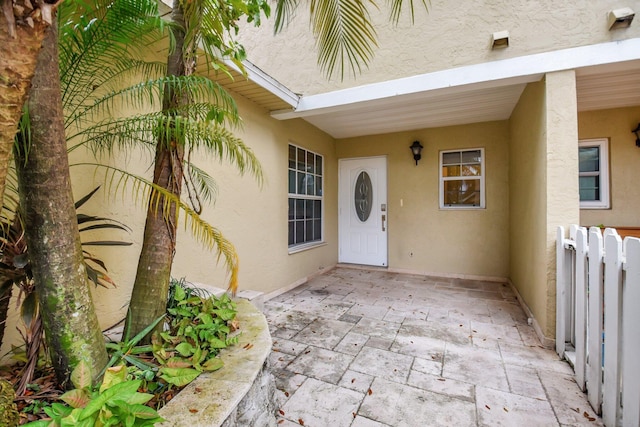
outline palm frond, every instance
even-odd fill
[[[276,3],[275,19],[274,28],[274,34],[280,32],[285,26],[289,24],[294,15],[295,11],[299,4],[299,0],[278,0]]]
[[[141,63],[137,59],[145,56],[145,48],[159,40],[166,25],[159,15],[157,9],[157,2],[150,0],[118,0],[116,1],[100,1],[96,3],[84,2],[65,2],[60,13],[60,68],[63,96],[66,106],[82,104],[83,99],[90,95],[93,90],[128,69],[140,69]]]
[[[218,189],[216,181],[206,172],[188,160],[185,165],[186,173],[194,188],[196,193],[206,201],[215,203],[215,199],[218,193]]]
[[[401,15],[405,0],[387,0],[388,6],[390,10],[390,21],[397,25],[400,19]],[[414,23],[415,21],[415,8],[413,0],[408,0],[410,12],[411,22]],[[428,12],[429,8],[430,0],[420,0],[426,11]]]
[[[362,0],[312,0],[310,8],[312,29],[318,49],[318,63],[330,78],[336,72],[343,80],[347,64],[354,76],[360,73],[363,66],[367,66],[373,57],[374,49],[377,45],[375,29],[372,24],[368,10]]]
[[[166,219],[178,222],[180,212],[183,212],[185,229],[189,230],[192,236],[208,250],[215,250],[217,263],[222,257],[229,274],[229,289],[234,293],[237,288],[238,272],[238,257],[234,247],[222,234],[219,230],[208,223],[196,212],[174,194],[148,180],[117,167],[105,165],[88,163],[78,163],[73,166],[91,166],[105,171],[105,183],[109,194],[125,193],[124,189],[129,187],[135,200],[142,203],[148,202],[148,208],[157,213],[161,207]],[[172,205],[176,207],[174,219],[169,217]]]

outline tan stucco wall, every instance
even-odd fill
[[[630,7],[640,14],[640,1],[601,0],[597,1],[509,0],[433,0],[429,2],[429,13],[425,12],[420,1],[415,2],[416,9],[415,24],[411,25],[407,8],[398,26],[388,23],[389,13],[385,2],[379,2],[380,10],[372,9],[372,19],[379,37],[374,59],[357,79],[347,75],[342,83],[339,77],[326,81],[317,65],[315,42],[310,37],[308,3],[302,2],[289,26],[281,33],[273,37],[273,19],[265,21],[260,28],[242,28],[241,40],[247,49],[249,60],[296,92],[310,94],[457,67],[537,53],[631,38],[640,37],[640,26],[637,21],[625,30],[607,31],[607,13],[614,8]],[[490,46],[492,33],[504,30],[510,31],[510,45],[507,49],[492,50]],[[285,66],[295,63],[295,67]]]
[[[244,123],[243,128],[236,133],[254,150],[263,168],[265,182],[262,189],[250,175],[242,177],[228,165],[194,153],[191,159],[215,178],[219,187],[215,205],[205,205],[202,216],[211,224],[217,227],[236,247],[240,260],[239,290],[259,290],[268,293],[290,285],[337,263],[337,162],[334,139],[301,120],[281,122],[271,119],[267,111],[241,97],[235,96]],[[82,208],[83,213],[116,219],[133,229],[130,234],[122,232],[95,232],[90,239],[126,240],[134,243],[131,247],[108,248],[87,248],[106,263],[110,275],[119,286],[115,289],[94,288],[93,292],[96,308],[102,327],[109,327],[124,318],[134,279],[143,236],[146,201],[142,196],[137,201],[127,192],[118,191],[116,197],[108,197],[107,192],[102,190]],[[324,205],[325,218],[324,227],[325,245],[294,254],[288,255],[287,229],[288,141],[324,155]],[[216,266],[216,255],[205,251],[200,244],[192,239],[181,221],[178,232],[178,243],[172,275],[177,278],[185,277],[188,281],[209,284],[222,288],[226,287],[226,274],[222,264]],[[76,200],[104,181],[104,171],[96,173],[92,167],[72,167],[73,192]],[[126,156],[119,156],[106,162],[134,171],[150,179],[151,173],[148,167],[152,158],[149,153],[131,152]],[[5,353],[18,338],[15,332],[15,313],[7,328],[6,344],[1,351]],[[70,163],[89,160],[87,155],[79,151],[71,155]]]
[[[239,134],[254,150],[264,169],[265,183],[261,190],[250,177],[240,177],[229,168],[216,163],[210,163],[209,168],[218,180],[219,192],[215,207],[207,209],[203,217],[219,227],[236,246],[240,259],[240,288],[256,290],[268,293],[284,287],[337,263],[337,161],[334,141],[329,136],[301,120],[281,122],[271,119],[266,111],[255,107],[252,103],[240,99],[239,104],[244,122],[244,130]],[[290,142],[324,156],[324,237],[327,245],[289,255],[287,237],[288,142]],[[224,280],[222,269],[214,267],[215,261],[212,256],[203,253],[186,233],[182,233],[179,239],[179,245],[174,264],[173,276],[177,277],[186,276],[189,280],[207,283],[214,283],[223,288]]]
[[[611,209],[581,209],[580,214],[580,224],[585,226],[602,224],[613,226],[625,226],[640,227],[640,190],[638,168],[640,164],[640,149],[635,144],[635,136],[631,131],[640,123],[640,107],[581,112],[578,116],[579,135],[580,139],[605,138],[609,140],[609,152]]]
[[[432,274],[479,276],[498,278],[508,278],[509,259],[507,222],[509,217],[508,186],[508,154],[507,150],[509,134],[508,122],[503,121],[460,126],[437,128],[383,135],[337,140],[338,158],[360,157],[386,155],[388,160],[388,242],[390,268]],[[439,210],[439,150],[484,147],[486,162],[486,209],[460,210]],[[419,140],[425,147],[419,165],[415,166],[409,146],[415,140]]]
[[[557,226],[562,225],[566,226],[578,220],[577,147],[577,132],[575,76],[573,71],[548,74],[543,81],[527,85],[513,113],[510,122],[511,135],[510,154],[510,231],[511,253],[510,278],[530,309],[543,334],[551,339],[555,333],[555,235]]]

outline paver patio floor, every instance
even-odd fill
[[[390,273],[386,271],[339,267],[265,303],[265,312],[275,343],[269,360],[276,379],[279,426],[335,427],[416,426],[520,426],[602,425],[574,381],[572,369],[552,351],[542,347],[508,284]]]

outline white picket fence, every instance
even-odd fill
[[[599,227],[586,228],[575,226],[570,227],[568,239],[562,226],[557,229],[557,266],[556,351],[561,356],[573,361],[576,381],[583,391],[587,392],[588,400],[595,411],[602,414],[604,424],[608,427],[619,426],[640,426],[640,238],[628,237],[623,241],[614,229],[606,229],[603,236]]]

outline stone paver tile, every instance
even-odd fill
[[[301,330],[316,319],[318,316],[313,315],[303,312],[295,310],[289,310],[279,314],[272,318],[271,323],[275,325],[280,328],[285,327],[289,329]]]
[[[516,326],[520,334],[522,341],[525,346],[541,346],[540,341],[533,327],[528,325],[524,325],[518,324]]]
[[[338,384],[339,386],[354,390],[359,392],[364,393],[368,391],[372,383],[374,376],[350,370],[347,370]]]
[[[276,419],[276,425],[279,427],[300,427],[300,424],[297,422],[293,422],[288,420],[281,416],[277,416]]]
[[[596,417],[591,407],[586,399],[586,395],[580,391],[572,375],[562,375],[554,372],[546,371],[539,371],[538,373],[543,386],[546,391],[549,401],[553,407],[560,423],[569,425],[602,426],[602,420]],[[597,418],[596,421],[590,422],[584,415],[585,411],[591,418]]]
[[[407,381],[407,384],[418,388],[453,397],[472,402],[474,398],[474,386],[475,385],[452,379],[442,377],[412,370]]]
[[[475,407],[473,403],[409,386],[404,385],[380,378],[376,378],[371,386],[372,394],[367,394],[357,414],[394,427],[451,426],[463,427],[476,425],[475,414]]]
[[[378,295],[373,295],[361,292],[354,291],[344,297],[342,301],[349,303],[353,303],[354,305],[358,305],[373,306],[378,299]],[[378,307],[379,309],[386,310],[386,307]]]
[[[406,382],[414,357],[392,352],[369,347],[365,347],[361,351],[355,358],[351,364],[350,369],[356,371],[402,383]]]
[[[531,367],[540,370],[546,370],[569,375],[573,373],[573,371],[567,362],[560,360],[554,350],[546,349],[539,346],[533,346],[515,345],[507,343],[499,343],[500,349],[505,363],[514,365]]]
[[[283,338],[272,338],[272,351],[296,356],[306,349],[307,345],[302,343]]]
[[[532,398],[541,399],[546,400],[546,396],[536,370],[535,369],[513,365],[504,365],[511,390],[512,393]]]
[[[400,334],[399,332],[391,347],[391,351],[397,352],[406,355],[424,358],[431,358],[439,354],[443,354],[445,347],[445,342],[441,340],[433,338],[417,336],[413,336],[409,334]]]
[[[380,306],[385,307],[389,309],[393,309],[402,311],[405,310],[412,310],[412,298],[397,298],[389,296],[389,292],[385,292],[385,295],[380,297],[374,304],[376,306]]]
[[[290,304],[297,305],[306,302],[319,302],[326,298],[327,294],[315,294],[308,290],[303,291],[298,293],[290,296],[290,298],[284,301],[286,304]]]
[[[392,339],[388,339],[376,337],[372,337],[366,342],[366,346],[369,347],[385,350],[389,350],[394,342],[394,340]]]
[[[344,337],[339,344],[335,346],[333,350],[339,352],[348,354],[354,356],[358,354],[365,344],[369,338],[367,335],[365,335],[353,332],[348,332]]]
[[[350,426],[353,427],[391,427],[386,424],[381,423],[359,415],[354,418],[352,425]]]
[[[338,320],[350,323],[357,324],[362,318],[362,316],[357,316],[348,314],[344,314],[338,318]]]
[[[276,328],[274,334],[273,332],[272,337],[276,337],[280,338],[289,339],[296,335],[299,331],[300,330],[285,328],[287,327],[283,327],[281,328]],[[271,330],[271,326],[270,324],[270,328]]]
[[[489,339],[495,339],[501,342],[506,342],[518,345],[523,345],[522,340],[519,332],[515,325],[509,326],[483,322],[471,321],[471,333],[473,342]]]
[[[344,314],[351,308],[353,304],[331,300],[329,301],[325,298],[322,302],[308,301],[299,304],[295,306],[296,310],[302,311],[308,314],[323,318],[336,319],[340,318]]]
[[[316,319],[306,327],[299,332],[294,338],[294,340],[319,347],[331,349],[337,345],[351,329],[354,325],[350,323],[329,319]]]
[[[367,304],[357,303],[352,306],[347,313],[352,315],[361,316],[368,318],[379,319],[383,319],[387,312],[388,312],[388,308],[384,306],[376,306]]]
[[[273,352],[269,356],[269,360],[271,369],[284,369],[289,363],[295,359],[295,356],[283,353]]]
[[[496,300],[500,301],[504,300],[502,293],[498,292],[487,291],[479,290],[468,290],[467,293],[468,296],[475,299],[475,298],[485,300]]]
[[[421,358],[419,357],[415,357],[414,362],[412,366],[412,370],[424,373],[433,375],[440,376],[442,371],[442,363],[443,359],[442,354],[434,354],[432,358],[428,359]]]
[[[281,409],[285,413],[280,415],[286,419],[308,427],[349,427],[352,423],[354,418],[353,414],[357,411],[362,397],[362,393],[340,387],[310,378],[309,378],[287,402]]]
[[[555,426],[559,425],[552,409],[548,402],[544,400],[534,399],[484,387],[478,386],[476,389],[476,402],[478,414],[478,425],[481,426]]]
[[[383,320],[395,323],[401,323],[405,320],[405,315],[403,310],[399,310],[393,307],[385,314]]]
[[[310,347],[289,364],[286,369],[290,371],[311,377],[334,384],[337,384],[340,379],[348,368],[353,358],[352,356],[328,350],[310,346]]]
[[[338,295],[343,297],[347,295],[352,292],[353,292],[354,288],[354,287],[349,285],[345,285],[341,283],[334,283],[327,285],[324,289],[327,291],[331,294],[333,294]]]
[[[371,337],[375,337],[389,339],[393,339],[400,328],[400,324],[377,319],[374,319],[363,317],[351,331],[367,335]]]
[[[287,401],[304,382],[308,377],[294,373],[285,369],[272,370],[275,380],[276,389],[275,396],[276,402],[280,407]]]
[[[504,391],[509,391],[508,381],[499,354],[487,349],[482,349],[475,347],[467,347],[448,345],[445,354],[442,376],[478,385],[482,385]]]

